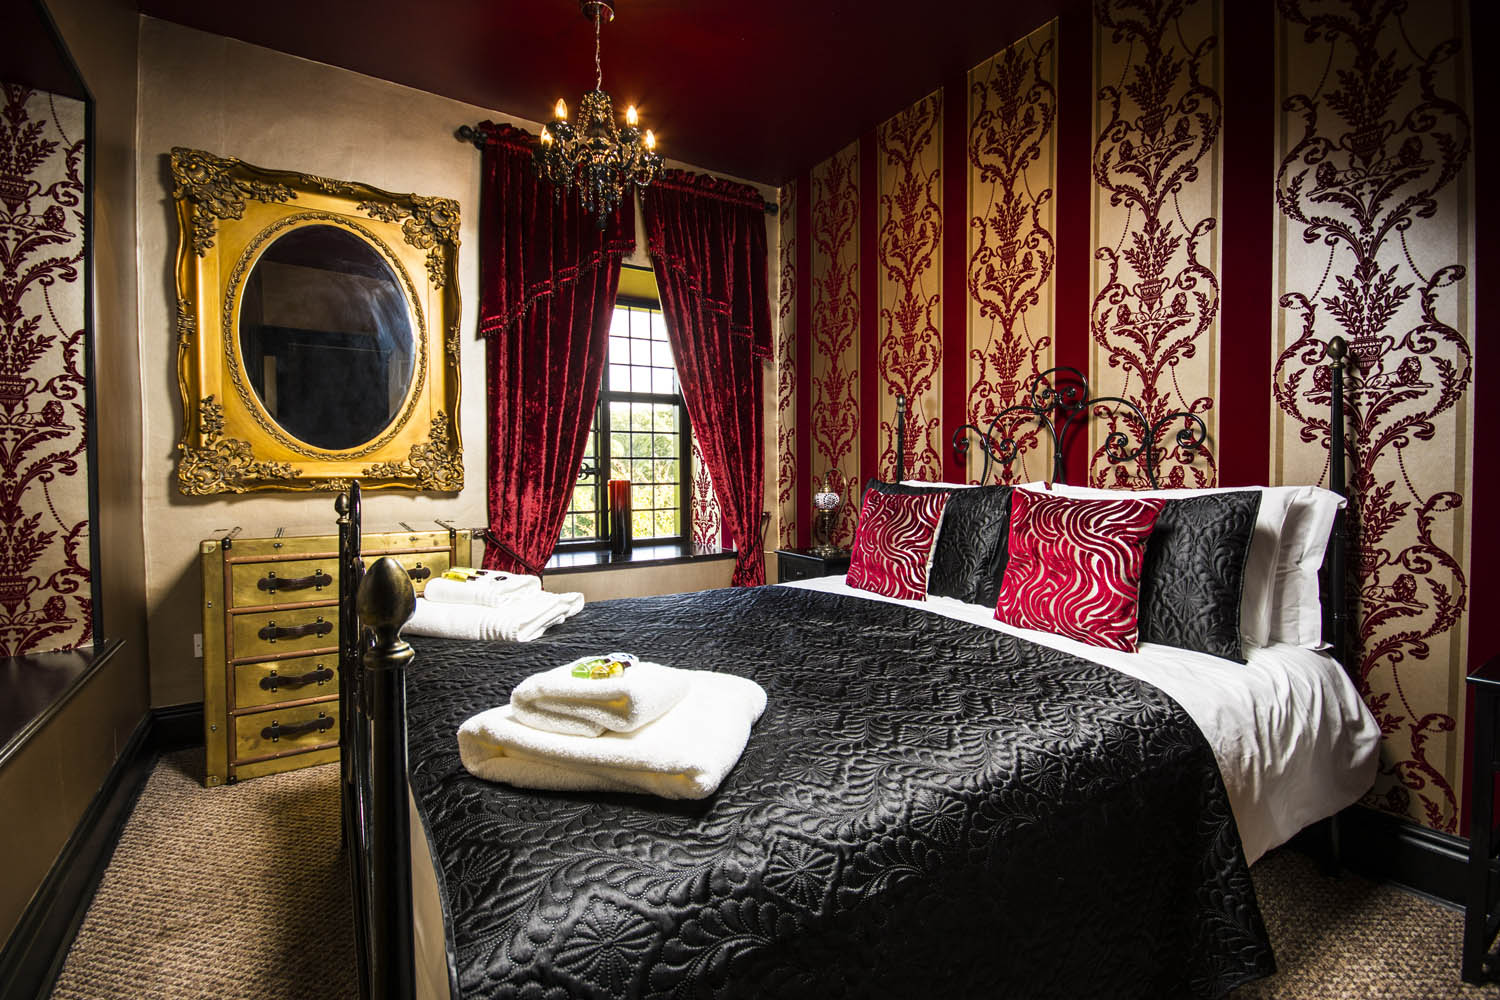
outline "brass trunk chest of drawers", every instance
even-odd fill
[[[339,718],[338,633],[338,541],[336,535],[203,541],[199,547],[204,596],[203,628],[206,785],[212,786],[338,759]],[[361,547],[366,562],[389,554],[405,566],[419,595],[428,580],[453,566],[470,564],[470,531],[417,531],[364,534]]]

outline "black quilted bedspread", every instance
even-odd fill
[[[790,588],[763,588],[599,603],[529,645],[417,638],[408,680],[411,772],[445,884],[460,983],[464,997],[1111,997],[1212,997],[1273,970],[1273,959],[1213,752],[1186,713],[1160,690],[1098,665],[985,629],[898,606]],[[668,665],[735,672],[760,682],[769,699],[742,758],[714,796],[697,803],[626,794],[533,792],[476,780],[461,768],[455,733],[464,718],[501,702],[522,677],[581,655],[619,649]]]

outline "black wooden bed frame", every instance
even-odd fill
[[[344,851],[347,857],[357,933],[356,949],[361,997],[371,1000],[405,1000],[416,995],[405,687],[406,667],[416,653],[398,634],[415,610],[415,594],[408,574],[394,558],[381,558],[366,569],[361,556],[361,489],[356,481],[336,502],[340,537],[340,627],[341,791]],[[984,429],[968,423],[956,431],[951,442],[956,460],[965,462],[972,432],[979,435],[985,458],[981,481],[987,480],[994,461],[1009,466],[1019,452],[1016,440],[1002,432],[1022,422],[1038,422],[1053,445],[1053,480],[1065,482],[1064,447],[1091,414],[1103,416],[1125,410],[1126,423],[1140,433],[1141,443],[1132,449],[1124,431],[1111,431],[1104,448],[1112,463],[1139,459],[1153,488],[1156,484],[1155,468],[1165,451],[1156,440],[1174,425],[1180,425],[1174,436],[1175,446],[1189,453],[1205,442],[1208,430],[1197,415],[1180,411],[1150,422],[1134,402],[1118,397],[1089,397],[1086,377],[1074,368],[1053,368],[1032,378],[1027,401],[1000,411]],[[1346,513],[1341,509],[1336,518],[1321,575],[1325,628],[1332,654],[1343,663],[1349,618],[1346,572]],[[1343,371],[1348,349],[1342,337],[1333,337],[1325,350],[1331,372],[1329,487],[1347,498]],[[898,396],[896,480],[904,478],[905,399]]]

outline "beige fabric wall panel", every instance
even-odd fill
[[[1404,10],[1383,6],[1358,19],[1341,3],[1289,0],[1278,9],[1276,291],[1280,302],[1274,334],[1273,479],[1288,483],[1326,482],[1328,470],[1326,340],[1337,334],[1349,341],[1350,475],[1356,497],[1353,561],[1359,584],[1355,673],[1385,734],[1380,777],[1366,804],[1450,833],[1458,833],[1463,762],[1468,614],[1470,495],[1475,442],[1470,400],[1475,262],[1465,12],[1462,0],[1436,0]]]
[[[796,298],[797,294],[796,256],[799,236],[796,230],[797,200],[803,195],[794,181],[781,188],[779,199],[779,250],[777,263],[778,323],[775,360],[776,414],[776,496],[774,510],[778,520],[776,538],[778,547],[793,547],[797,544],[799,491],[804,485],[797,482],[796,368],[797,350]]]
[[[968,75],[968,190],[967,221],[968,353],[969,382],[965,410],[967,421],[984,430],[999,411],[1026,399],[1031,377],[1054,364],[1056,132],[1056,23],[1055,19],[973,69]],[[1021,450],[1015,463],[1003,473],[1003,482],[1022,482],[1051,476],[1052,446],[1043,433],[1001,427],[1002,435],[1014,435]],[[978,483],[983,466],[982,450],[976,447],[970,451],[969,478]],[[956,217],[960,206],[948,207]]]
[[[876,131],[878,283],[877,356],[875,360],[880,387],[878,420],[880,448],[876,474],[887,481],[895,476],[896,394],[907,398],[903,467],[906,478],[940,480],[942,339],[940,294],[942,283],[940,248],[943,224],[940,175],[942,146],[942,94],[939,90],[883,123]]]
[[[811,232],[804,237],[811,240],[811,332],[812,343],[811,470],[816,483],[830,470],[835,470],[835,483],[844,495],[844,507],[834,534],[834,544],[851,547],[859,497],[859,439],[860,431],[859,388],[862,375],[859,348],[860,303],[858,266],[859,170],[858,143],[852,144],[811,170]]]
[[[1158,471],[1163,486],[1208,486],[1218,481],[1212,442],[1217,424],[1218,364],[1221,77],[1220,12],[1218,0],[1199,0],[1141,7],[1126,0],[1100,0],[1095,9],[1095,80],[1099,96],[1095,109],[1093,238],[1096,258],[1092,285],[1090,382],[1095,395],[1120,396],[1137,402],[1151,423],[1181,409],[1196,413],[1207,425],[1209,440],[1194,458],[1175,448],[1165,456]],[[1124,415],[1090,422],[1090,480],[1096,485],[1143,487],[1145,473],[1138,462],[1110,463],[1103,450],[1107,433],[1121,430],[1136,447],[1145,428]],[[1179,422],[1160,436],[1170,442]]]

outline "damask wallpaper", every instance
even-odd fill
[[[83,268],[84,106],[80,101],[3,83],[0,116],[0,656],[74,648],[92,642],[86,438]]]
[[[895,393],[912,398],[905,466],[920,478],[975,481],[979,466],[957,467],[948,440],[960,421],[981,422],[1020,396],[1030,375],[1058,363],[1083,368],[1096,391],[1134,399],[1151,418],[1186,408],[1208,425],[1208,445],[1195,455],[1171,454],[1162,472],[1174,485],[1215,485],[1233,463],[1232,482],[1315,483],[1327,481],[1327,380],[1319,366],[1327,338],[1340,333],[1351,345],[1349,441],[1358,602],[1357,682],[1386,734],[1380,779],[1365,804],[1445,832],[1460,832],[1473,438],[1472,409],[1474,264],[1468,37],[1466,0],[1234,0],[1092,0],[944,85],[799,176],[783,193],[812,204],[782,214],[780,382],[782,542],[807,542],[805,494],[830,466],[851,482],[893,471]],[[1110,465],[1101,452],[1107,420],[1090,424],[1088,478],[1126,489],[1143,485],[1138,467]],[[875,356],[860,354],[861,274],[878,281]],[[1089,170],[1061,169],[1060,137],[1088,135]],[[1045,478],[1051,456],[1032,449],[1013,479]],[[1087,289],[1087,306],[1058,298],[1060,288]],[[1220,454],[1219,432],[1233,428],[1237,454]],[[1244,385],[1269,385],[1245,408]],[[878,158],[873,173],[857,160],[868,149]],[[1243,413],[1222,406],[1237,391]]]
[[[1054,273],[1056,262],[1056,23],[1050,23],[969,72],[965,171],[969,196],[967,209],[968,375],[965,411],[968,422],[984,429],[998,412],[1025,399],[1030,378],[1054,365],[1053,322]],[[1015,464],[1001,474],[1004,481],[1021,482],[1044,477],[1050,468],[1051,446],[1033,428],[1013,427],[1020,450]],[[978,481],[983,459],[976,447],[970,451],[969,479]]]
[[[1151,423],[1179,410],[1197,414],[1207,424],[1209,443],[1190,457],[1175,450],[1157,470],[1163,486],[1202,487],[1217,483],[1215,452],[1219,297],[1218,252],[1220,98],[1218,0],[1143,3],[1138,0],[1098,0],[1095,7],[1096,82],[1098,87],[1093,150],[1095,264],[1090,325],[1090,380],[1094,393],[1134,400]],[[1146,428],[1124,415],[1091,422],[1089,475],[1092,485],[1124,488],[1149,486],[1139,465],[1110,462],[1103,450],[1107,434],[1121,432],[1138,442]]]
[[[1470,234],[1470,129],[1463,3],[1451,0],[1411,5],[1282,0],[1277,4],[1279,57],[1276,209],[1278,310],[1273,351],[1275,477],[1287,482],[1322,481],[1327,471],[1326,373],[1317,366],[1327,338],[1340,334],[1350,342],[1350,453],[1358,608],[1357,677],[1385,736],[1380,778],[1370,803],[1440,830],[1458,833],[1467,614],[1469,496],[1473,461],[1471,402],[1474,250]]]

